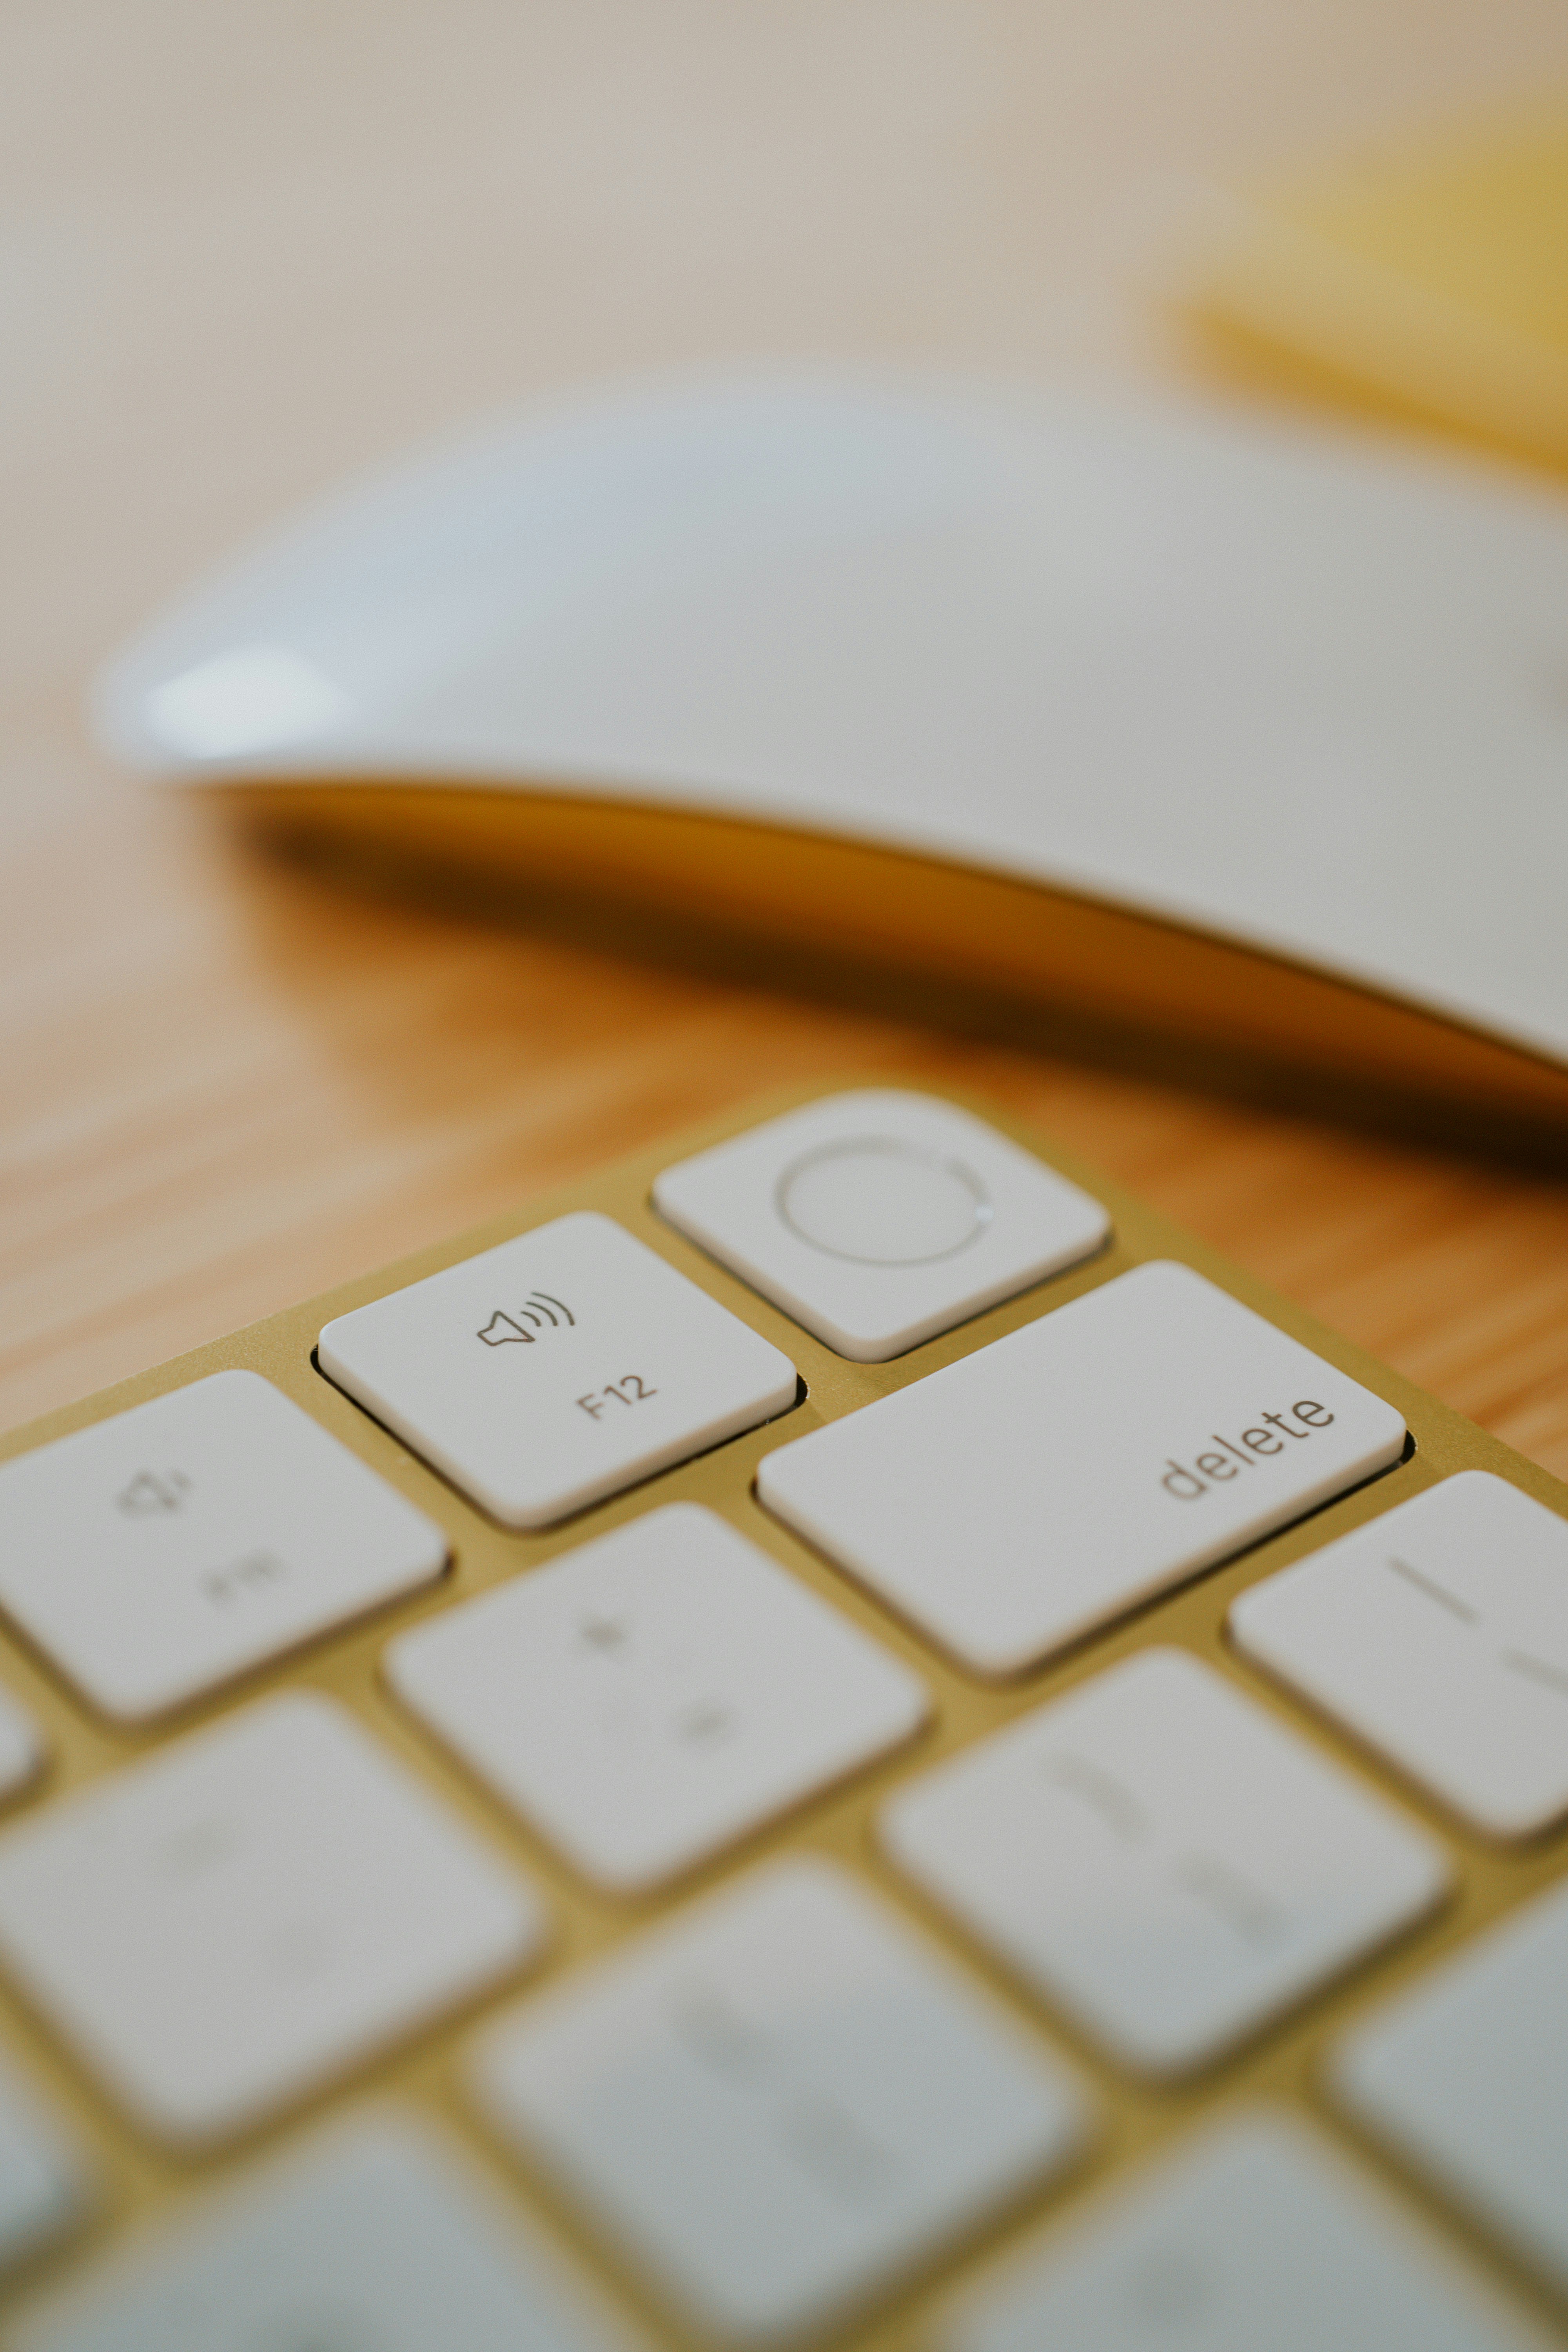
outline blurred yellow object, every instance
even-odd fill
[[[1561,466],[1568,464],[1568,93],[1549,112],[1459,135],[1451,131],[1336,169],[1247,205],[1236,239],[1203,269],[1194,306],[1211,320],[1371,392]]]

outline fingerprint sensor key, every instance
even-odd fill
[[[853,1361],[884,1361],[1094,1255],[1110,1234],[1105,1206],[990,1125],[948,1103],[908,1089],[858,1089],[809,1103],[659,1172],[652,1191],[659,1213],[826,1343]]]

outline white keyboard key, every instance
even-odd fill
[[[1568,1889],[1561,1889],[1516,1914],[1380,2010],[1343,2044],[1333,2072],[1341,2095],[1358,2116],[1531,2263],[1568,2291]]]
[[[1433,1906],[1447,1884],[1447,1864],[1436,1845],[1185,1651],[1145,1651],[982,1742],[900,1791],[882,1813],[883,1839],[896,1859],[1022,1974],[1133,2067],[1173,2072],[1205,2062]]]
[[[26,2258],[76,2222],[86,2209],[89,2192],[81,2161],[62,2131],[7,2059],[0,2056],[0,2269]]]
[[[40,1775],[48,1753],[43,1734],[26,1710],[10,1694],[0,1688],[0,1801],[7,1801],[28,1787]]]
[[[1336,1717],[1475,1825],[1500,1837],[1529,1834],[1568,1811],[1568,1522],[1520,1490],[1487,1472],[1457,1475],[1247,1591],[1231,1607],[1229,1622],[1238,1646]]]
[[[1544,2352],[1544,2340],[1477,2281],[1371,2180],[1297,2120],[1264,2109],[1224,2124],[1151,2167],[963,2308],[945,2337],[945,2352]]]
[[[978,1673],[1006,1674],[1027,1666],[1156,1592],[1222,1559],[1398,1459],[1406,1431],[1396,1410],[1185,1266],[1159,1261],[1135,1269],[963,1360],[763,1457],[757,1489],[765,1505]]]
[[[584,1211],[562,1217],[330,1322],[320,1335],[318,1359],[327,1374],[505,1526],[541,1528],[786,1410],[796,1400],[797,1376],[788,1359],[612,1219]]]
[[[500,2126],[559,2172],[613,2234],[706,2326],[731,2340],[773,2338],[826,2320],[941,2245],[1065,2158],[1079,2137],[1080,2104],[1063,2070],[837,1865],[795,1860],[730,1888],[528,2008],[480,2047],[477,2085]]]
[[[205,2199],[101,2265],[94,2276],[37,2305],[11,2339],[17,2352],[603,2352],[612,2338],[589,2318],[514,2208],[504,2205],[443,2135],[389,2112],[339,2126]]]
[[[175,2140],[204,2141],[239,2128],[510,1970],[534,1948],[540,1931],[539,1906],[514,1877],[340,1706],[311,1694],[271,1698],[111,1775],[0,1837],[0,1956],[36,2002],[147,2126]]]
[[[888,1360],[1092,1253],[1110,1234],[1104,1207],[988,1125],[952,1106],[916,1092],[878,1090],[839,1094],[792,1112],[660,1172],[652,1190],[655,1204],[668,1220],[842,1355],[864,1362]]]
[[[927,1714],[927,1696],[917,1679],[710,1510],[681,1503],[659,1509],[408,1633],[390,1647],[384,1664],[393,1688],[477,1771],[597,1882],[620,1890],[645,1888],[685,1867],[910,1736]]]
[[[440,1577],[447,1556],[444,1533],[270,1383],[253,1371],[224,1370],[23,1455],[0,1467],[0,1603],[95,1706],[119,1720],[138,1721],[179,1705],[285,1651]]]

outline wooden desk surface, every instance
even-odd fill
[[[954,1078],[1009,1103],[1559,1475],[1568,1475],[1568,1184],[1449,1158],[742,982],[676,971],[555,937],[357,900],[238,847],[200,811],[118,777],[89,747],[81,698],[97,660],[163,596],[297,501],[426,433],[588,373],[742,353],[819,352],[1177,377],[1194,366],[1147,291],[1195,180],[1256,172],[1412,121],[1568,79],[1568,16],[1554,0],[1320,0],[1268,12],[1234,0],[887,4],[559,1],[549,6],[343,0],[323,8],[43,0],[0,23],[0,278],[9,341],[0,380],[0,1423],[10,1423],[377,1262],[776,1081],[879,1068]]]

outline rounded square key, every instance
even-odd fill
[[[844,1869],[812,1858],[776,1864],[694,1906],[522,2009],[487,2037],[477,2054],[476,2086],[501,2129],[541,2155],[679,2302],[722,2342],[769,2342],[835,2318],[896,2272],[916,2265],[1065,2160],[1081,2138],[1082,2102],[1066,2069]]]
[[[48,1752],[43,1734],[25,1709],[10,1694],[0,1688],[0,1803],[4,1803],[31,1786],[42,1772]]]
[[[786,1410],[796,1400],[797,1374],[789,1359],[611,1218],[583,1211],[559,1218],[331,1321],[320,1333],[319,1360],[326,1373],[504,1526],[542,1528]]]
[[[541,1909],[528,1888],[339,1705],[310,1693],[268,1699],[123,1767],[0,1836],[0,1957],[36,2003],[150,2128],[174,2141],[200,2144],[240,2129],[502,1976],[532,1952],[542,1933]]]
[[[921,1682],[712,1511],[684,1503],[660,1509],[412,1630],[389,1648],[384,1665],[393,1688],[474,1769],[600,1884],[626,1892],[657,1884],[908,1738],[927,1716],[928,1699]]]
[[[93,2178],[79,2156],[74,2140],[16,2071],[8,2056],[0,2056],[0,2271],[24,2262],[83,2218],[93,2197]]]
[[[219,1371],[0,1465],[0,1604],[90,1701],[118,1721],[140,1721],[176,1706],[303,1642],[436,1580],[446,1568],[445,1533],[264,1378],[247,1370]]]
[[[1546,2352],[1546,2342],[1373,2179],[1286,2109],[1257,2108],[1235,2114],[1141,2170],[1052,2233],[1046,2245],[969,2297],[941,2341],[946,2352]]]
[[[1334,2054],[1331,2078],[1338,2096],[1356,2116],[1547,2279],[1561,2297],[1568,2294],[1568,1890],[1561,1882],[1488,1928],[1362,2019]]]
[[[1449,1883],[1444,1854],[1429,1839],[1186,1651],[1144,1651],[985,1739],[899,1791],[883,1812],[883,1837],[896,1860],[1024,1976],[1079,2019],[1127,2064],[1158,2074],[1207,2063],[1276,2012],[1431,1908]]]
[[[1110,1220],[1102,1205],[985,1123],[936,1098],[896,1089],[847,1092],[806,1106],[661,1171],[653,1187],[654,1204],[666,1218],[840,1354],[858,1361],[884,1361],[1092,1254],[1110,1234]]]
[[[185,2205],[175,2219],[133,2236],[83,2279],[47,2295],[7,2342],[16,2352],[631,2352],[632,2338],[610,2328],[511,2201],[503,2200],[457,2144],[414,2116],[389,2109],[355,2114]]]
[[[1479,1471],[1458,1474],[1247,1591],[1231,1607],[1228,1622],[1239,1649],[1305,1695],[1482,1831],[1505,1838],[1531,1834],[1568,1812],[1568,1521],[1500,1477]]]

